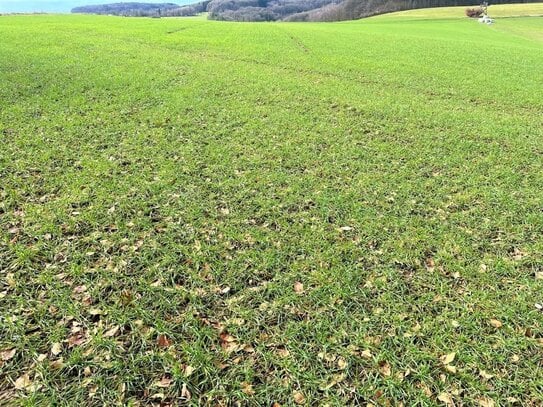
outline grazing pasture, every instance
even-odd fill
[[[526,7],[529,15],[542,14],[542,4],[501,7],[492,27],[462,17],[464,8],[411,12],[340,23],[223,23],[197,18],[148,19],[74,15],[2,16],[0,29],[0,404],[5,405],[263,405],[525,405],[541,405],[543,394],[543,17],[504,18]]]

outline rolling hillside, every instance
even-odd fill
[[[538,406],[543,398],[541,359],[543,305],[543,146],[543,17],[508,17],[541,14],[543,4],[489,8],[497,23],[488,27],[461,16],[464,8],[418,11],[339,23],[228,23],[196,18],[148,19],[78,15],[0,16],[0,405],[223,405],[274,406],[355,405]]]

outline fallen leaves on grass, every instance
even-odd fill
[[[82,345],[86,341],[86,337],[85,333],[77,333],[67,338],[68,345],[70,348],[76,346]]]
[[[445,365],[447,365],[453,362],[456,356],[456,353],[454,352],[447,354],[440,357],[441,362]]]
[[[298,391],[297,391],[293,393],[293,398],[295,403],[299,405],[300,405],[304,404],[306,400],[304,394]]]
[[[457,373],[457,369],[456,366],[450,365],[445,365],[445,370],[449,372],[449,373],[453,373],[453,374]]]
[[[320,388],[321,391],[325,391],[333,387],[337,384],[341,382],[345,379],[345,375],[343,374],[335,374],[332,378],[330,382]]]
[[[185,365],[183,368],[184,373],[185,377],[187,377],[191,375],[194,372],[195,368],[189,365]]]
[[[58,359],[53,361],[51,361],[50,366],[54,369],[58,370],[62,369],[65,365],[62,357]]]
[[[56,342],[55,344],[54,342],[51,348],[51,354],[55,356],[61,353],[62,351],[62,347],[61,343]]]
[[[481,397],[477,399],[477,401],[478,405],[482,407],[494,407],[495,405],[494,399],[493,401],[492,399],[485,397]]]
[[[0,352],[0,359],[3,361],[7,361],[13,358],[16,352],[16,349],[14,348],[10,350],[5,350]]]
[[[527,256],[527,253],[518,248],[516,248],[513,250],[512,257],[514,260],[519,261],[523,259],[523,258]]]
[[[295,282],[293,287],[295,292],[298,294],[300,294],[304,292],[304,285],[300,282]]]
[[[35,388],[28,374],[27,375],[26,373],[21,376],[15,380],[14,385],[15,389],[20,390],[31,390]]]
[[[242,392],[246,394],[247,395],[251,396],[255,394],[252,384],[251,384],[247,382],[242,382],[241,385]]]
[[[104,333],[104,337],[113,337],[117,335],[119,331],[120,327],[119,326],[115,326],[113,327]]]
[[[449,406],[453,406],[454,404],[452,396],[449,393],[443,392],[437,396],[437,399],[445,404],[445,405]]]
[[[154,383],[154,386],[162,388],[166,388],[170,387],[173,381],[173,379],[167,376],[163,376],[160,381]]]
[[[233,336],[228,333],[228,332],[225,331],[220,333],[220,343],[221,347],[225,352],[230,353],[231,353],[238,350],[239,349],[239,345]]]
[[[338,368],[342,370],[347,368],[348,365],[346,361],[343,357],[339,357],[337,361],[337,364]]]
[[[189,390],[187,388],[186,384],[183,384],[182,386],[181,393],[181,397],[187,401],[189,401],[191,398],[191,394]]]
[[[391,376],[391,368],[389,363],[385,361],[383,361],[379,363],[379,370],[381,374],[385,377],[387,377]]]
[[[496,319],[490,319],[490,325],[491,325],[495,328],[501,328],[503,326],[502,322]]]
[[[157,343],[158,347],[162,348],[166,348],[170,347],[172,343],[171,342],[166,335],[162,334],[159,334],[157,338]]]

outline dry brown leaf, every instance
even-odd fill
[[[13,358],[16,352],[16,349],[14,348],[10,350],[5,350],[0,352],[0,359],[3,361],[7,361]]]
[[[96,308],[92,309],[91,309],[88,311],[91,316],[103,315],[105,313],[101,310]]]
[[[28,374],[24,374],[21,376],[15,381],[14,386],[16,389],[21,390],[26,389],[32,386],[32,382],[30,379]]]
[[[171,342],[166,335],[162,334],[159,334],[157,338],[157,345],[161,348],[168,348],[170,345],[171,347]]]
[[[8,228],[8,233],[11,234],[17,234],[20,230],[17,226],[13,226],[13,227]]]
[[[242,350],[246,353],[254,353],[255,351],[255,350],[252,346],[245,344],[244,346],[243,344]]]
[[[445,365],[445,370],[447,370],[449,372],[454,374],[457,373],[457,368],[455,366],[451,365]]]
[[[278,355],[279,356],[283,358],[288,357],[290,353],[287,349],[283,348],[278,348],[276,352]]]
[[[543,280],[543,271],[539,271],[541,272],[535,272],[535,279],[538,280]]]
[[[297,391],[293,393],[293,398],[295,403],[299,405],[305,404],[306,399],[302,392]]]
[[[151,399],[158,400],[162,400],[166,397],[164,393],[158,392],[160,393],[155,393],[150,396]]]
[[[527,253],[518,248],[515,248],[512,256],[514,260],[520,261],[521,260],[526,256],[527,256]]]
[[[492,319],[491,318],[490,323],[494,328],[501,328],[503,326],[502,322],[496,319]]]
[[[383,361],[379,363],[379,370],[382,375],[386,377],[389,377],[391,374],[391,368],[388,362],[384,361]]]
[[[295,292],[299,294],[303,293],[304,291],[304,285],[300,282],[295,282],[293,287]]]
[[[418,388],[422,390],[427,397],[431,397],[432,396],[432,392],[428,385],[422,382],[418,382],[416,386]]]
[[[83,344],[86,340],[85,334],[83,333],[78,333],[71,336],[67,339],[69,347],[79,346],[79,345]]]
[[[17,284],[13,273],[8,273],[5,278],[6,282],[7,282],[8,286],[14,288]]]
[[[255,394],[252,384],[251,384],[247,382],[242,382],[241,385],[242,392],[250,396]]]
[[[63,368],[65,365],[63,361],[63,358],[59,358],[59,359],[52,361],[51,360],[50,366],[53,368],[58,370]]]
[[[91,398],[93,398],[96,394],[98,390],[98,386],[96,385],[94,385],[89,387],[89,391],[88,396]]]
[[[440,357],[441,362],[445,365],[447,365],[453,362],[457,353],[453,352],[448,354],[447,354]]]
[[[183,384],[181,391],[181,397],[188,401],[191,399],[191,394],[189,390],[187,388],[186,384]]]
[[[324,384],[320,387],[318,388],[322,391],[324,391],[328,390],[333,387],[337,384],[341,382],[345,379],[345,375],[343,374],[335,374],[331,379],[329,383]]]
[[[487,397],[481,397],[477,399],[477,401],[478,405],[482,407],[494,407],[495,405],[495,401]]]
[[[360,356],[367,359],[371,359],[372,357],[372,355],[369,349],[365,349],[367,350],[363,350],[360,354]]]
[[[443,392],[438,395],[437,399],[442,402],[448,406],[453,406],[454,404],[452,396],[449,393]]]
[[[231,335],[226,332],[222,332],[221,334],[220,332],[220,338],[222,342],[234,342],[235,340],[235,338]]]
[[[173,381],[170,377],[164,376],[162,379],[154,384],[157,387],[163,388],[167,388],[170,387]]]
[[[192,366],[188,365],[187,364],[184,368],[184,375],[187,377],[191,375],[194,371],[195,370]]]
[[[104,333],[104,337],[112,337],[116,336],[119,331],[120,327],[118,326],[114,326],[114,327],[110,329]]]
[[[89,377],[92,373],[91,368],[88,366],[84,368],[83,372],[84,376]]]
[[[51,348],[51,354],[55,356],[61,353],[62,351],[62,347],[61,343],[56,342],[55,344],[54,342]]]
[[[339,357],[337,360],[337,364],[338,368],[342,370],[347,368],[348,365],[346,361],[343,357]]]
[[[223,350],[224,351],[229,354],[230,353],[236,352],[238,351],[240,347],[238,343],[234,341],[235,342],[221,342],[221,347]]]

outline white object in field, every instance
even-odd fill
[[[488,16],[486,15],[481,16],[478,20],[480,23],[489,24],[493,24],[494,22],[495,21]]]

